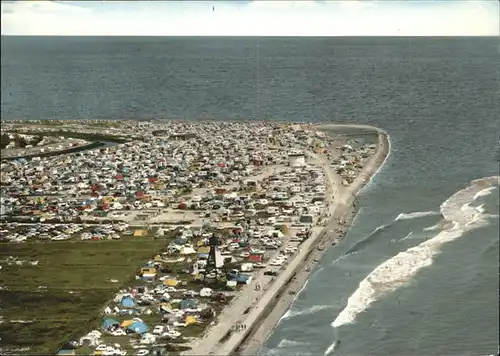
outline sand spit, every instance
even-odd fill
[[[332,131],[341,135],[346,131],[355,131],[359,129],[378,134],[378,141],[374,154],[369,158],[353,181],[347,185],[342,184],[342,179],[325,159],[323,166],[329,181],[328,191],[334,198],[330,203],[329,208],[331,215],[330,221],[308,240],[303,243],[301,250],[271,285],[264,289],[258,301],[248,301],[249,312],[242,316],[236,305],[231,314],[234,318],[225,320],[219,320],[219,324],[225,324],[229,327],[238,320],[247,327],[243,330],[226,335],[210,336],[210,330],[200,343],[184,354],[189,355],[201,354],[228,355],[232,354],[251,355],[259,354],[263,344],[295,298],[297,293],[305,284],[314,265],[327,250],[327,246],[336,244],[340,239],[344,237],[358,209],[356,196],[383,164],[390,151],[390,144],[388,135],[383,131],[375,127],[364,125],[323,125],[318,129]]]

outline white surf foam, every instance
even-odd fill
[[[428,211],[426,212],[418,212],[406,213],[402,213],[397,216],[394,221],[406,220],[424,217],[440,215],[440,212],[432,211]]]
[[[368,235],[367,238],[384,229],[388,227],[388,225],[382,225],[380,226],[379,226]]]
[[[291,309],[288,309],[284,315],[279,319],[278,324],[282,321],[290,318],[294,315],[291,314],[293,313]]]
[[[319,273],[324,270],[324,267],[322,267],[318,268],[315,272],[312,273],[310,278],[314,277],[315,276]]]
[[[407,235],[399,240],[399,241],[403,241],[409,239],[413,234],[413,233],[411,230]]]
[[[296,296],[300,295],[305,289],[308,284],[309,280],[310,279],[307,279],[303,286],[301,288],[296,294]]]
[[[497,187],[491,187],[484,189],[475,194],[473,200],[475,200],[479,198],[480,197],[486,196],[490,195],[493,191],[497,189]]]
[[[498,184],[500,177],[489,177],[474,181],[472,185],[456,193],[441,205],[441,213],[446,220],[453,221],[453,228],[441,232],[431,239],[400,253],[379,265],[360,283],[357,289],[349,298],[347,304],[331,325],[335,328],[354,322],[357,315],[364,311],[374,302],[383,295],[404,285],[421,269],[432,264],[432,258],[440,252],[441,245],[456,239],[463,235],[468,230],[487,224],[482,214],[472,207],[462,209],[463,205],[470,203],[475,195],[487,185]]]
[[[350,225],[350,226],[354,226],[356,224],[359,217],[364,212],[364,208],[362,207],[360,207],[357,211]]]
[[[334,341],[327,349],[324,354],[324,356],[327,356],[333,353],[337,347],[338,345],[338,341]]]
[[[296,352],[291,352],[287,349],[291,349],[296,347],[306,345],[304,344],[306,343],[287,339],[282,339],[275,348],[272,349],[267,352],[268,355],[277,355],[298,355],[298,353]]]
[[[280,320],[280,321],[289,319],[294,317],[308,315],[316,313],[320,311],[328,309],[332,309],[334,307],[327,305],[315,305],[310,308],[301,310],[292,311],[290,310],[286,312]]]
[[[278,323],[279,323],[284,320],[288,319],[296,315],[299,315],[300,313],[301,312],[297,312],[290,310],[292,309],[288,309],[284,315],[279,319]],[[301,288],[295,295],[291,303],[293,306],[293,304],[298,296],[304,291],[309,281],[309,279],[307,279],[303,286]]]
[[[439,230],[443,227],[442,222],[440,222],[432,226],[424,228],[423,230],[424,232],[435,231]]]
[[[288,348],[297,346],[302,345],[304,345],[304,342],[294,341],[295,340],[282,339],[277,346],[278,349],[283,348]]]
[[[353,251],[355,252],[347,253],[339,257],[333,261],[332,260],[331,265],[333,265],[347,257],[350,256],[357,254],[357,251]]]

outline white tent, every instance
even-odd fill
[[[213,291],[212,290],[211,288],[203,288],[202,290],[201,288],[200,295],[202,297],[209,297],[211,296]]]
[[[253,269],[253,264],[251,263],[243,263],[241,266],[241,271],[246,272],[252,271]]]
[[[189,246],[185,246],[181,248],[180,253],[180,254],[185,255],[191,254],[195,254],[197,252],[192,248],[194,247]]]

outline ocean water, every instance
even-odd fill
[[[384,166],[359,196],[362,208],[344,241],[325,255],[290,309],[266,343],[264,352],[269,355],[476,355],[496,353],[498,347],[499,189],[485,191],[471,181],[499,174],[498,151],[500,124],[500,62],[497,38],[112,38],[2,38],[1,65],[1,118],[75,119],[118,118],[186,118],[298,120],[369,124],[384,128],[390,134],[391,152]],[[442,214],[450,221],[448,230],[440,224]]]

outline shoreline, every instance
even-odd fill
[[[354,180],[349,186],[342,186],[340,177],[333,171],[328,162],[321,158],[322,164],[329,182],[327,189],[330,199],[336,197],[329,203],[330,221],[324,226],[314,228],[316,232],[310,238],[303,242],[298,254],[287,265],[274,282],[264,286],[261,295],[255,300],[246,300],[246,309],[243,323],[247,328],[238,332],[229,332],[224,330],[234,325],[234,314],[241,314],[236,310],[238,306],[229,306],[226,316],[222,315],[217,324],[210,327],[205,334],[192,349],[181,353],[185,355],[209,354],[214,355],[229,355],[236,354],[255,355],[259,353],[263,345],[295,298],[298,292],[304,285],[308,279],[312,268],[327,250],[326,243],[335,244],[346,234],[357,211],[355,200],[357,195],[383,164],[388,155],[390,146],[388,135],[381,129],[365,125],[346,125],[324,124],[318,126],[317,130],[322,131],[329,135],[335,134],[323,130],[338,129],[339,138],[343,136],[341,132],[349,129],[356,130],[367,130],[378,134],[378,141],[376,150]],[[330,233],[338,229],[342,230],[338,233]],[[324,246],[320,251],[316,246]]]
[[[377,149],[365,166],[355,179],[352,184],[346,187],[340,187],[339,200],[343,200],[342,204],[337,205],[330,221],[325,228],[326,231],[317,237],[316,244],[322,246],[329,244],[332,248],[345,237],[359,210],[359,206],[354,202],[356,197],[383,165],[389,154],[390,146],[389,137],[387,133],[375,127],[351,125],[323,125],[322,129],[331,127],[340,129],[345,128],[352,129],[359,128],[378,132],[378,140]],[[250,330],[237,348],[232,351],[240,355],[259,355],[264,344],[275,329],[298,295],[303,289],[313,271],[311,267],[316,265],[329,249],[327,247],[321,250],[314,248],[298,267],[293,280],[284,285],[280,294],[276,296],[273,303],[267,306],[269,314],[263,315],[257,326]],[[327,233],[338,228],[343,230],[339,233]],[[338,220],[343,220],[342,224],[338,224]]]

